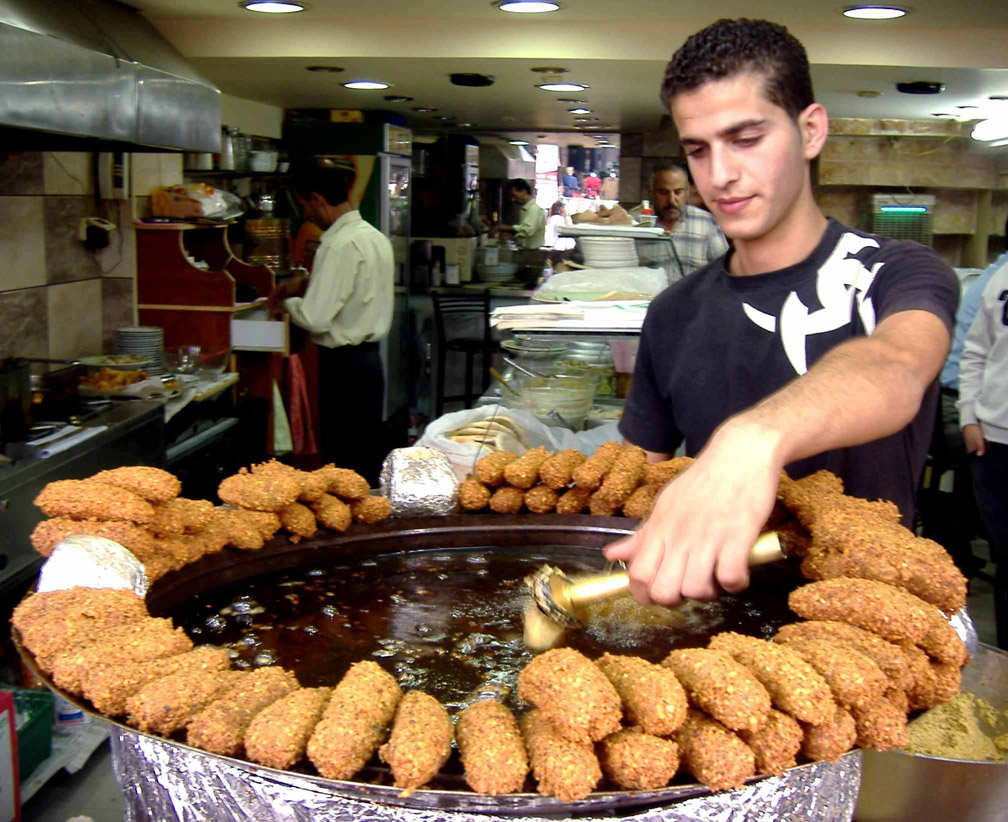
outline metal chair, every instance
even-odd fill
[[[465,408],[471,408],[475,399],[479,394],[473,392],[474,357],[481,354],[482,372],[480,394],[489,386],[489,370],[492,355],[498,348],[496,342],[492,340],[489,322],[490,308],[490,299],[488,291],[480,295],[473,294],[447,295],[432,291],[435,330],[437,339],[437,370],[435,400],[435,417],[441,417],[445,401],[465,400]],[[465,357],[465,394],[444,396],[446,355],[450,351],[463,353]],[[483,337],[463,337],[447,338],[444,318],[449,315],[456,316],[469,314],[482,317]]]

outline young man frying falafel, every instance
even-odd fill
[[[733,247],[726,255],[673,285],[652,302],[643,327],[633,384],[619,428],[627,442],[644,447],[651,462],[668,458],[682,442],[696,462],[660,494],[647,521],[636,534],[606,549],[608,559],[627,559],[634,598],[668,604],[742,590],[748,585],[747,555],[774,504],[781,469],[796,479],[823,468],[840,475],[848,495],[895,501],[908,524],[934,418],[938,374],[947,353],[959,289],[954,272],[933,252],[917,244],[869,235],[826,218],[813,199],[810,166],[828,138],[828,113],[814,99],[805,48],[783,27],[763,20],[721,20],[690,37],[669,62],[661,95],[674,119],[696,187]]]

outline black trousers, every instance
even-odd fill
[[[379,352],[379,344],[375,342],[334,348],[319,346],[319,426],[321,439],[320,448],[324,464],[331,462],[338,467],[352,468],[365,477],[373,487],[377,487],[381,465],[388,451],[386,434],[382,419],[384,391],[384,378]]]
[[[982,519],[988,531],[992,559],[996,564],[994,599],[995,603],[995,616],[998,647],[1008,650],[1008,548],[1008,445],[987,441],[985,455],[973,458],[972,463],[975,499]]]

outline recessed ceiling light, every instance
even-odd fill
[[[344,71],[344,68],[339,66],[319,65],[311,65],[306,67],[307,70],[312,72],[331,73],[339,73]]]
[[[413,101],[414,98],[408,96],[398,95],[385,95],[384,98],[385,101],[393,103],[397,103],[408,102]]]
[[[505,12],[520,13],[543,13],[556,11],[560,9],[560,3],[553,0],[501,0],[493,4],[500,10]]]
[[[1008,137],[1008,117],[1003,116],[996,118],[989,118],[978,123],[971,132],[971,137],[975,140],[984,142],[999,141]]]
[[[390,84],[378,81],[359,80],[357,81],[350,81],[343,84],[345,88],[357,90],[379,90],[388,88]]]
[[[529,142],[524,140],[510,140],[509,143],[510,145],[521,146],[525,146],[529,145]]]
[[[587,100],[582,99],[564,98],[557,98],[557,102],[577,105],[580,104],[586,104]]]
[[[591,109],[581,106],[574,108],[568,109],[568,112],[574,114],[586,114],[591,113]]]
[[[575,123],[588,123],[592,122],[597,118],[579,117],[574,120]]]
[[[864,5],[847,7],[844,11],[843,15],[850,18],[866,20],[880,20],[895,19],[903,16],[907,14],[907,9],[895,6],[885,6]]]
[[[587,90],[588,86],[583,84],[573,83],[555,82],[557,83],[546,83],[537,85],[536,87],[543,90],[555,92],[574,92]]]
[[[249,11],[262,13],[279,14],[294,13],[303,11],[307,8],[306,4],[299,2],[292,2],[288,0],[247,0],[249,1],[239,3],[239,6]]]
[[[461,122],[457,124],[459,127],[470,128],[474,127],[477,125],[475,123],[467,122]]]
[[[438,111],[438,108],[430,107],[419,106],[417,107],[413,107],[411,110],[418,113],[428,113]]]
[[[881,92],[876,90],[858,90],[856,93],[858,97],[863,98],[869,99],[874,98],[881,96]]]
[[[950,113],[944,112],[935,112],[931,116],[939,118],[952,118],[954,115]]]
[[[991,95],[987,98],[992,101],[1004,101],[1008,100],[1008,95]]]
[[[958,109],[961,110],[970,110],[977,109],[978,107],[974,105],[960,105],[955,107]]]
[[[1008,146],[1008,139],[1002,139],[1004,140],[999,140],[989,143],[989,147],[997,147]]]
[[[453,115],[441,115],[435,118],[444,121],[452,121],[458,119]]]

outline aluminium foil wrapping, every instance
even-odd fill
[[[115,727],[111,735],[113,767],[125,796],[125,822],[275,822],[459,822],[528,822],[568,816],[560,812],[542,816],[509,813],[505,815],[438,808],[415,808],[381,803],[367,797],[369,786],[362,784],[360,798],[326,792],[323,786],[294,772],[279,772],[215,756],[161,739]],[[782,819],[809,822],[850,822],[853,817],[861,780],[861,752],[854,752],[833,763],[827,762],[795,768],[779,777],[768,777],[737,790],[696,797],[644,810],[622,809],[615,815],[630,822],[777,822]],[[600,810],[597,816],[578,814],[579,822],[598,822],[613,818],[613,813]],[[420,799],[424,791],[417,791],[413,799]]]
[[[384,461],[380,476],[381,493],[389,499],[393,516],[441,516],[453,513],[457,509],[459,481],[447,457],[437,450],[423,447],[409,447],[393,449]]]
[[[42,566],[38,578],[37,591],[42,592],[69,589],[78,586],[93,588],[123,588],[131,590],[140,598],[144,598],[149,585],[144,566],[131,552],[113,540],[93,535],[71,535],[60,541]]]

